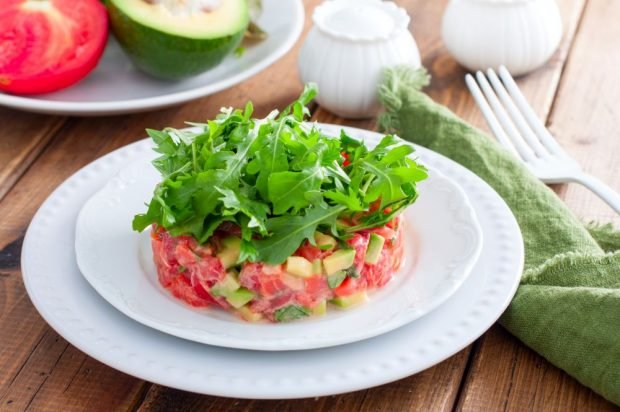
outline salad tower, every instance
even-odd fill
[[[234,312],[250,322],[262,319],[281,322],[325,313],[328,303],[345,308],[365,301],[367,290],[385,285],[400,266],[404,249],[402,212],[418,198],[416,183],[427,177],[427,169],[411,158],[414,148],[393,135],[385,136],[377,146],[371,149],[342,131],[339,137],[326,136],[314,125],[305,121],[309,114],[307,105],[316,94],[316,86],[308,85],[298,99],[281,112],[273,111],[264,119],[252,119],[253,106],[249,102],[244,110],[223,108],[218,117],[203,124],[191,123],[192,129],[148,131],[160,156],[152,162],[162,176],[145,213],[134,216],[133,229],[140,231],[152,226],[152,245],[160,283],[176,297],[196,307],[215,305]]]

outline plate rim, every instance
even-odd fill
[[[0,106],[32,112],[47,114],[81,116],[101,116],[125,114],[161,109],[211,95],[240,83],[258,74],[279,60],[290,51],[301,35],[304,25],[305,12],[302,0],[286,0],[292,7],[291,21],[292,29],[287,36],[274,51],[261,61],[223,80],[193,89],[150,97],[116,101],[92,102],[61,101],[40,99],[22,96],[18,96],[0,92]]]
[[[456,281],[452,282],[427,305],[423,307],[423,311],[409,311],[369,328],[365,328],[366,324],[361,324],[358,332],[340,335],[332,333],[330,338],[324,335],[302,335],[280,340],[273,337],[254,340],[241,338],[238,334],[231,336],[223,331],[211,331],[167,324],[150,317],[145,313],[131,306],[128,302],[134,301],[133,295],[118,295],[118,288],[110,289],[117,279],[109,276],[102,277],[99,272],[94,272],[92,261],[87,259],[90,250],[81,242],[86,235],[86,215],[92,212],[93,202],[103,202],[100,196],[110,190],[109,181],[83,204],[78,214],[75,230],[75,255],[78,266],[82,275],[93,289],[109,304],[122,313],[137,322],[161,332],[180,338],[208,345],[218,346],[231,349],[241,349],[261,351],[294,351],[324,348],[352,343],[375,337],[390,332],[427,315],[446,301],[458,290],[470,275],[480,255],[485,240],[475,211],[463,189],[453,180],[438,170],[432,170],[437,185],[448,185],[452,193],[459,196],[460,211],[451,210],[455,224],[465,224],[473,233],[474,246],[465,257],[459,260],[457,266],[450,270],[449,279],[456,277]],[[149,138],[140,140],[144,148],[136,159],[121,168],[116,177],[146,161],[146,149],[151,147]],[[380,139],[376,136],[371,136],[373,144],[378,144]],[[414,267],[413,273],[402,273],[401,276],[414,276],[416,272]],[[329,125],[318,123],[319,128],[328,129]],[[462,235],[462,241],[467,242],[466,235]]]
[[[59,185],[41,205],[27,230],[21,257],[23,278],[27,292],[35,307],[46,322],[70,343],[91,357],[118,370],[141,379],[178,389],[216,396],[255,399],[288,399],[331,395],[369,388],[398,380],[422,371],[448,358],[473,342],[493,325],[509,304],[517,289],[522,272],[524,259],[524,245],[520,229],[514,216],[505,202],[493,188],[469,170],[440,154],[427,149],[422,149],[429,152],[461,175],[460,179],[469,179],[471,185],[478,186],[484,195],[475,202],[475,207],[486,208],[491,205],[497,209],[497,219],[505,219],[501,224],[511,237],[504,238],[504,243],[511,246],[510,262],[498,266],[504,274],[501,280],[496,270],[491,273],[495,280],[503,284],[497,305],[479,320],[457,334],[458,343],[448,345],[438,339],[446,338],[445,330],[436,331],[420,340],[433,343],[419,349],[417,354],[401,353],[397,356],[390,353],[391,358],[382,363],[382,369],[376,373],[368,374],[364,368],[359,374],[345,374],[343,380],[332,381],[333,376],[324,376],[304,381],[302,385],[291,385],[291,379],[273,380],[273,386],[255,385],[246,386],[242,377],[191,375],[196,379],[178,379],[178,369],[175,374],[170,373],[185,354],[178,352],[173,365],[167,364],[158,357],[157,362],[151,361],[143,352],[130,362],[126,361],[132,353],[110,344],[99,344],[91,338],[86,337],[78,327],[63,321],[62,314],[54,313],[42,291],[34,287],[37,274],[31,271],[29,256],[32,252],[36,226],[44,224],[47,214],[55,207],[55,203],[76,185],[76,181],[93,172],[93,162],[85,166]],[[193,343],[183,344],[184,340],[157,333],[158,340],[162,340],[153,351],[166,356],[172,351],[184,350],[191,351]],[[478,300],[468,308],[460,308],[457,314],[463,326],[484,302],[479,295]],[[134,143],[103,156],[97,160],[105,159],[117,153],[128,159]],[[228,352],[251,356],[253,351],[233,350],[220,350],[214,348],[218,355],[228,356]],[[128,331],[133,339],[143,332],[136,330],[133,326]],[[496,230],[496,225],[485,224],[483,219],[483,230]],[[488,248],[497,254],[499,246],[487,242]],[[370,133],[364,130],[346,127],[349,132]],[[387,335],[394,340],[398,340],[397,331]],[[357,343],[341,347],[356,349]],[[429,319],[440,314],[436,312],[428,315]],[[425,355],[420,359],[414,355],[422,355],[423,348]],[[412,342],[407,339],[407,349]],[[311,353],[315,351],[303,351],[298,353]],[[317,351],[332,351],[331,348]],[[163,345],[168,351],[158,347]]]

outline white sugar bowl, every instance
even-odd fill
[[[379,0],[327,0],[315,9],[313,16],[314,25],[302,46],[298,63],[302,83],[313,82],[319,84],[318,104],[343,118],[365,118],[375,116],[380,108],[377,96],[378,87],[384,69],[396,65],[405,64],[420,68],[420,55],[416,44],[408,28],[410,19],[405,10],[393,3]]]
[[[551,56],[558,46],[562,36],[562,23],[559,8],[554,0],[450,0],[443,17],[442,28],[442,38],[448,50],[460,64],[472,71],[493,68],[503,65],[515,76],[527,73],[543,65]]]

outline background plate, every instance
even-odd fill
[[[370,293],[369,302],[346,312],[330,306],[326,316],[301,320],[284,324],[248,323],[218,308],[196,309],[176,299],[159,284],[153,259],[149,232],[139,234],[130,230],[134,214],[143,212],[160,177],[150,161],[158,156],[151,148],[150,141],[142,141],[139,159],[123,170],[86,202],[78,217],[76,232],[76,258],[81,272],[98,293],[116,308],[134,320],[169,334],[198,342],[232,348],[260,350],[291,350],[312,349],[350,343],[391,331],[428,313],[452,295],[471,272],[482,248],[482,234],[474,212],[464,192],[436,169],[431,169],[429,179],[419,185],[421,196],[404,214],[405,234],[405,261],[395,278],[384,287]],[[374,136],[368,136],[367,142],[371,148],[380,142]]]
[[[242,398],[277,399],[323,396],[357,390],[383,384],[414,374],[438,363],[470,344],[490,327],[506,308],[515,293],[523,267],[523,241],[517,224],[508,207],[495,191],[470,171],[442,156],[420,147],[417,151],[429,166],[441,170],[465,190],[478,216],[485,240],[480,258],[470,276],[449,300],[429,314],[392,332],[356,343],[317,350],[278,352],[262,352],[214,347],[176,338],[137,323],[113,308],[90,287],[77,268],[74,250],[74,229],[79,210],[88,199],[140,153],[140,142],[117,150],[78,171],[51,194],[34,217],[24,240],[22,258],[23,279],[31,300],[42,316],[58,333],[79,349],[101,362],[131,375],[166,386],[205,394]],[[348,132],[357,137],[377,135],[371,132],[348,128]]]
[[[158,109],[209,95],[230,87],[256,74],[266,68],[288,52],[300,36],[304,22],[304,8],[301,0],[263,0],[263,12],[257,23],[270,35],[266,40],[248,48],[240,59],[231,54],[217,67],[201,75],[177,82],[158,80],[140,72],[135,68],[111,35],[103,56],[96,69],[87,77],[76,85],[60,91],[43,95],[23,97],[0,93],[0,105],[35,112],[62,115],[111,115]]]

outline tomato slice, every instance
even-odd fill
[[[106,10],[100,0],[0,0],[0,90],[16,94],[34,94],[51,92],[70,86],[83,78],[95,68],[105,48],[108,32],[108,19]]]

